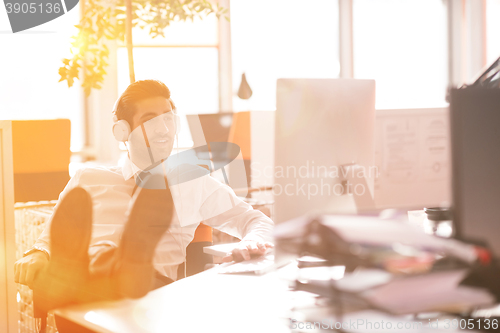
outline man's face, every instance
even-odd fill
[[[143,170],[147,169],[154,164],[167,158],[171,153],[173,147],[176,129],[175,117],[170,103],[165,97],[155,97],[139,101],[135,104],[136,110],[132,118],[131,127],[131,133],[128,140],[130,152],[130,157],[134,163]]]

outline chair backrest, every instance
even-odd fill
[[[234,113],[233,117],[233,121],[228,138],[228,142],[236,144],[241,148],[241,155],[245,168],[246,176],[246,180],[237,178],[239,182],[232,181],[233,187],[236,188],[247,188],[251,187],[251,166],[252,152],[251,129],[251,112],[249,111]]]
[[[69,119],[55,119],[51,120],[21,120],[12,122],[13,159],[14,169],[14,196],[15,202],[22,202],[48,200],[56,200],[70,178],[69,175],[71,124]]]
[[[211,255],[205,254],[203,251],[203,247],[213,245],[212,228],[202,223],[197,227],[195,232],[194,237],[190,244],[186,247],[186,275],[189,276],[202,272],[204,269],[206,264],[213,263],[213,259]],[[185,277],[183,264],[179,266],[178,273],[178,277]],[[199,165],[207,169],[209,168],[203,165]]]
[[[212,240],[212,228],[204,224],[200,224],[197,228],[195,232],[194,238],[191,242],[186,249],[186,262],[178,266],[177,275],[178,279],[193,275],[202,272],[205,268],[206,264],[210,264],[213,263],[213,257],[210,255],[203,252],[203,247],[209,246],[213,245]],[[186,264],[186,276],[184,276],[184,264]]]

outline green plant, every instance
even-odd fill
[[[105,77],[108,64],[109,50],[106,44],[106,40],[117,40],[124,43],[126,31],[125,27],[127,19],[125,5],[125,0],[85,0],[82,17],[77,27],[79,32],[73,38],[71,45],[72,58],[62,60],[63,66],[59,68],[60,81],[66,80],[69,87],[73,86],[75,79],[82,78],[82,86],[87,97],[93,89],[100,89]],[[173,21],[180,21],[193,20],[197,18],[202,18],[210,14],[214,14],[219,18],[225,15],[227,10],[206,0],[132,0],[132,27],[138,27],[149,30],[149,34],[154,38],[164,36],[165,30]]]

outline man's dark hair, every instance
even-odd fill
[[[116,115],[118,120],[124,119],[130,124],[132,125],[132,119],[136,109],[136,103],[145,99],[157,97],[163,97],[169,100],[174,111],[176,110],[175,104],[173,102],[170,97],[170,91],[164,83],[158,80],[139,80],[129,85],[120,98],[116,111]]]

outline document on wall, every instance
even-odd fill
[[[444,107],[435,109],[393,110],[377,110],[375,160],[379,172],[375,182],[375,202],[377,206],[384,208],[417,206],[437,205],[449,202],[450,198],[450,154],[448,112]]]

